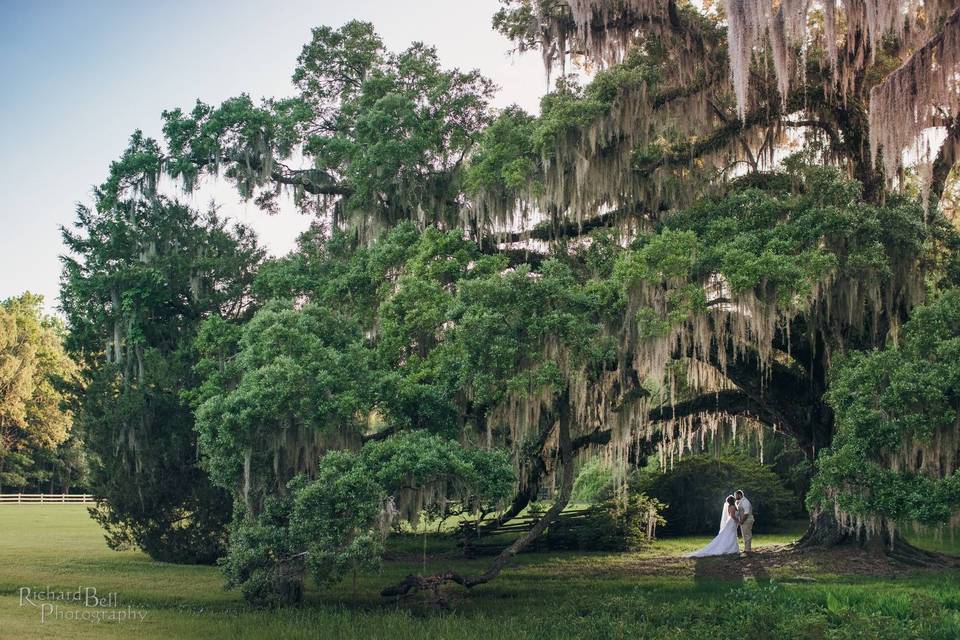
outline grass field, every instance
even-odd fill
[[[731,558],[690,561],[677,556],[704,543],[703,537],[661,541],[642,553],[563,553],[525,554],[498,579],[467,594],[451,588],[449,609],[442,610],[416,596],[401,601],[380,599],[379,589],[411,572],[422,570],[421,537],[397,539],[381,574],[359,578],[355,598],[349,582],[325,593],[311,590],[303,608],[259,612],[246,607],[237,593],[224,591],[217,568],[154,563],[139,552],[113,552],[106,548],[98,528],[81,506],[12,505],[0,507],[0,639],[66,638],[343,638],[384,639],[459,638],[679,638],[959,638],[960,634],[960,577],[956,571],[910,572],[868,557],[788,554],[775,548],[795,537],[796,531],[759,536],[760,552],[750,559]],[[42,609],[20,602],[19,588],[61,591],[96,588],[99,596],[114,592],[119,598],[102,611],[133,611],[144,618],[96,622],[66,618],[75,611],[88,614],[96,609],[70,602],[41,622]],[[475,572],[488,561],[458,559],[447,537],[428,538],[427,571],[450,567]]]

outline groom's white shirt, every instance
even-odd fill
[[[749,500],[745,496],[738,501],[737,506],[743,517],[747,516],[752,514],[752,506]]]

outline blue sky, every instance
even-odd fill
[[[109,0],[0,0],[0,295],[0,299],[28,290],[45,295],[48,309],[55,309],[62,247],[58,228],[71,222],[77,202],[90,202],[90,188],[105,178],[109,162],[120,154],[131,132],[137,128],[158,137],[162,109],[191,106],[198,99],[215,103],[244,91],[255,97],[288,95],[294,62],[312,27],[324,24],[336,26],[355,18],[372,21],[390,49],[401,49],[416,39],[436,46],[445,65],[479,69],[502,87],[496,104],[516,103],[533,112],[546,83],[539,55],[510,56],[508,42],[489,27],[498,0],[269,0],[164,0],[152,2]],[[214,196],[223,214],[252,225],[273,253],[285,253],[308,220],[290,211],[270,218],[240,200],[225,185],[208,188],[194,204],[202,207]]]

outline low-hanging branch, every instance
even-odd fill
[[[670,405],[665,405],[652,409],[648,415],[648,420],[652,422],[670,421],[681,418],[704,413],[720,413],[732,416],[737,415],[746,415],[765,423],[769,422],[770,417],[764,407],[748,395],[740,390],[722,390],[704,393],[693,398]]]
[[[557,438],[562,476],[560,489],[552,505],[531,528],[500,553],[486,571],[481,574],[472,576],[464,575],[451,571],[428,577],[409,575],[396,585],[381,590],[381,596],[387,597],[404,595],[412,590],[428,588],[435,589],[437,584],[449,581],[462,585],[468,589],[488,582],[496,577],[518,553],[547,529],[567,506],[572,492],[574,481],[573,451],[570,428],[571,419],[568,388],[559,396],[558,403]]]

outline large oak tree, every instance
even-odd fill
[[[942,81],[957,70],[957,10],[948,2],[915,2],[848,0],[842,25],[834,2],[731,2],[703,8],[673,0],[507,0],[493,23],[522,49],[540,49],[548,68],[585,70],[589,83],[562,74],[535,117],[516,108],[490,111],[491,84],[476,73],[442,69],[433,50],[418,43],[401,53],[389,53],[368,23],[315,29],[294,69],[294,96],[255,104],[248,96],[164,113],[164,143],[139,144],[116,165],[100,193],[102,211],[122,210],[126,189],[150,190],[164,174],[193,191],[204,174],[224,175],[269,212],[286,189],[297,205],[321,218],[296,252],[261,269],[253,289],[263,298],[282,298],[245,329],[235,322],[212,326],[199,412],[209,466],[255,515],[297,472],[316,473],[316,455],[333,447],[354,447],[412,429],[444,430],[473,447],[511,446],[524,479],[501,521],[520,512],[541,485],[554,483],[555,503],[531,532],[509,547],[479,576],[410,577],[389,594],[450,579],[470,587],[488,581],[531,539],[547,528],[569,500],[575,455],[591,451],[629,461],[655,451],[666,461],[736,422],[787,433],[812,457],[831,444],[836,430],[832,407],[824,400],[836,356],[895,342],[913,308],[955,284],[957,238],[936,207],[956,158],[956,86]],[[863,539],[858,521],[816,503],[809,541]],[[895,527],[882,515],[873,532],[900,551]]]

